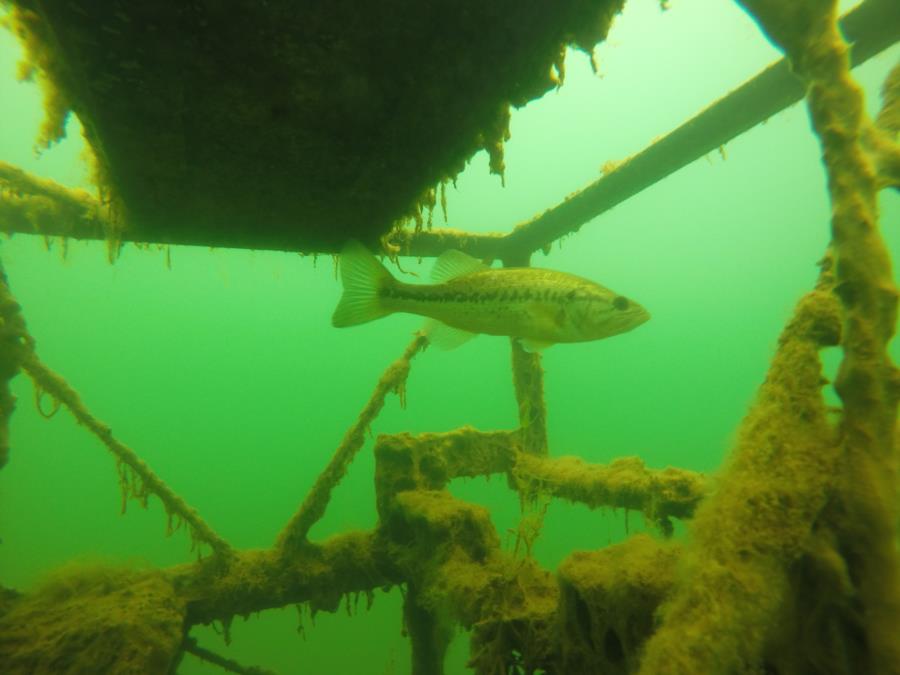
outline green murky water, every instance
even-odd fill
[[[37,237],[17,236],[0,243],[0,253],[42,359],[80,391],[87,406],[236,547],[268,547],[357,415],[384,367],[399,355],[420,323],[416,317],[397,316],[352,329],[334,330],[328,320],[340,293],[331,260],[265,252],[173,248],[169,270],[164,252],[126,246],[115,265],[107,264],[104,244],[69,242],[67,253]],[[599,462],[637,453],[652,467],[678,466],[709,472],[719,465],[766,367],[778,333],[795,300],[812,285],[828,235],[829,207],[817,142],[809,131],[805,108],[799,104],[712,154],[607,213],[533,264],[581,274],[637,299],[653,313],[652,321],[633,332],[601,342],[553,347],[544,356],[551,451]],[[450,225],[471,231],[506,230],[598,177],[603,162],[625,158],[674,127],[778,57],[753,24],[733,3],[679,0],[664,14],[655,0],[632,0],[597,53],[601,77],[594,76],[584,55],[569,54],[565,87],[513,115],[504,189],[479,154],[448,194]],[[122,517],[114,463],[105,450],[64,412],[48,421],[38,416],[28,380],[18,377],[10,463],[0,474],[0,582],[24,590],[53,567],[74,558],[166,566],[193,559],[185,533],[164,537],[165,517],[156,499],[146,511],[132,504]],[[241,661],[288,673],[408,673],[409,647],[401,632],[400,593],[377,593],[371,610],[318,615],[301,638],[294,607],[235,621],[230,648],[210,629],[194,629],[200,643]],[[372,432],[441,431],[467,424],[483,429],[512,428],[516,419],[506,340],[483,336],[453,352],[427,351],[413,363],[406,410],[392,397]],[[41,117],[37,87],[13,80],[18,51],[11,36],[0,32],[0,159],[69,186],[89,187],[80,159],[80,130],[70,121],[68,141],[37,159],[31,149]],[[599,548],[645,527],[639,517],[558,503],[552,505],[534,555],[551,570],[573,549]],[[353,464],[313,537],[375,525],[371,441]],[[453,494],[489,506],[502,539],[518,519],[518,501],[502,480],[456,482]],[[879,85],[900,54],[896,46],[855,71],[875,112]],[[881,219],[895,255],[900,254],[900,196],[884,193]],[[453,642],[446,672],[463,672],[468,647],[463,633]],[[182,675],[220,672],[187,656],[179,670]],[[404,269],[425,275],[431,262],[405,261]]]

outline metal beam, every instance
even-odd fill
[[[530,253],[545,247],[562,236],[572,233],[596,217],[745,132],[803,98],[805,94],[803,83],[792,73],[788,60],[783,58],[661,139],[627,160],[595,182],[558,205],[514,229],[504,242],[508,255]],[[852,43],[851,60],[853,66],[857,66],[900,40],[900,3],[896,0],[868,0],[841,18],[840,26],[847,40]]]
[[[791,72],[789,63],[783,58],[658,141],[632,157],[583,190],[505,235],[468,233],[448,229],[398,232],[390,238],[401,254],[426,257],[438,255],[448,248],[457,248],[479,257],[524,261],[534,251],[544,248],[559,238],[576,231],[591,220],[802,99],[805,93],[802,83]],[[76,239],[101,239],[114,230],[106,222],[105,211],[80,193],[66,190],[47,181],[33,178],[13,167],[0,163],[0,231],[70,237]],[[896,0],[867,0],[842,18],[839,25],[852,46],[852,64],[857,66],[900,40],[900,2]],[[227,241],[183,242],[174,237],[164,241],[149,241],[126,230],[117,232],[123,242],[227,246]],[[52,218],[55,210],[67,217]]]

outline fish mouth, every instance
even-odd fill
[[[648,321],[651,317],[651,315],[647,309],[637,303],[633,303],[631,309],[631,315],[632,327],[638,326]]]
[[[651,313],[641,306],[637,306],[630,312],[627,323],[623,328],[622,332],[629,332],[637,328],[647,322],[651,317]]]

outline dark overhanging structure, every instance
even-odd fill
[[[434,208],[436,196],[404,206],[420,215],[419,225],[413,230],[401,227],[392,231],[392,224],[401,220],[406,212],[396,210],[380,221],[369,214],[354,224],[354,228],[366,226],[367,230],[333,228],[335,233],[326,240],[309,239],[309,235],[285,236],[262,232],[265,223],[257,224],[255,233],[231,231],[227,215],[219,221],[219,228],[197,231],[187,227],[156,229],[151,225],[117,228],[108,209],[85,195],[72,193],[0,162],[0,187],[19,194],[24,204],[15,210],[8,203],[0,216],[0,231],[79,239],[108,239],[113,232],[120,242],[285,250],[306,253],[336,253],[347,237],[358,237],[373,244],[386,235],[388,244],[402,254],[427,257],[453,247],[479,257],[497,259],[519,259],[576,230],[614,206],[719,147],[798,101],[804,97],[804,85],[791,71],[788,60],[782,59],[639,153],[622,162],[598,180],[560,204],[503,234],[487,235],[421,226],[421,207]],[[894,2],[871,0],[861,4],[840,20],[841,31],[852,45],[851,62],[856,67],[900,40],[900,9]],[[58,213],[25,206],[29,197],[49,200]],[[304,231],[306,220],[297,220],[294,227]],[[287,210],[281,218],[290,219]]]
[[[322,474],[269,550],[237,551],[97,418],[68,383],[41,361],[6,279],[0,286],[0,374],[6,383],[20,371],[99,439],[115,459],[124,500],[161,500],[173,530],[183,526],[208,555],[196,563],[142,572],[113,569],[87,572],[24,594],[9,590],[0,593],[0,660],[13,672],[57,672],[64,663],[86,672],[166,673],[188,652],[234,672],[261,672],[220,658],[189,637],[190,627],[293,603],[333,612],[344,597],[402,583],[415,674],[442,673],[448,620],[471,629],[471,666],[477,673],[726,673],[748,668],[779,675],[807,674],[826,661],[834,673],[895,673],[900,665],[900,560],[896,548],[896,412],[900,378],[885,351],[895,326],[897,294],[877,222],[876,193],[900,186],[900,66],[888,78],[878,119],[867,120],[849,70],[900,39],[900,5],[890,0],[868,0],[842,20],[841,31],[854,44],[850,55],[837,27],[834,3],[815,0],[745,0],[741,2],[787,57],[570,199],[506,234],[490,236],[427,228],[396,229],[398,219],[433,207],[438,198],[431,187],[453,175],[460,159],[485,146],[500,172],[506,111],[556,86],[548,72],[564,73],[559,51],[568,43],[588,50],[603,37],[621,2],[511,3],[491,8],[420,2],[397,25],[336,4],[311,4],[302,26],[286,5],[235,4],[241,27],[203,3],[122,8],[35,1],[12,2],[16,25],[49,92],[46,141],[52,140],[67,109],[78,112],[97,155],[103,202],[0,165],[0,230],[122,242],[250,247],[329,253],[350,236],[383,245],[387,254],[436,255],[451,246],[514,265],[636,193],[805,96],[829,178],[832,239],[817,286],[799,301],[714,492],[705,476],[679,469],[652,470],[632,456],[602,466],[548,454],[540,358],[510,342],[520,426],[514,430],[382,435],[375,442],[378,527],[313,543],[307,538],[389,394],[402,397],[411,362],[428,342],[419,335],[388,368]],[[455,39],[505,58],[498,87],[487,88],[472,63],[457,65],[456,79],[491,95],[439,145],[442,154],[408,159],[417,182],[379,183],[388,167],[367,163],[367,156],[403,165],[403,157],[384,149],[399,138],[388,120],[368,149],[351,143],[367,137],[346,106],[373,91],[381,66],[355,78],[313,67],[361,66],[351,36],[413,30],[445,48]],[[529,550],[540,529],[542,504],[553,498],[641,511],[662,536],[638,536],[598,551],[573,553],[554,574],[539,567]],[[504,552],[486,510],[453,498],[444,488],[455,477],[503,473],[525,504],[516,553]],[[265,164],[287,143],[297,171],[323,174],[273,202],[231,202],[229,226],[215,226],[215,197],[259,186],[278,172]],[[353,177],[297,160],[315,146],[279,124],[299,113],[312,116],[333,105],[338,112],[314,132],[339,145],[337,163],[359,160]],[[198,161],[167,129],[144,167],[135,167],[136,140],[121,123],[131,114],[151,125],[172,115],[210,146]],[[838,423],[823,405],[820,348],[841,345],[845,354],[835,386],[843,405]],[[423,74],[424,57],[391,100],[445,102]],[[285,71],[256,78],[259,62],[274,54],[304,83],[323,82],[324,100],[302,85],[284,94]],[[231,130],[256,118],[274,127],[258,146],[226,146]],[[223,97],[202,89],[203,78],[243,56]],[[6,428],[14,405],[6,386],[0,400],[0,461],[6,463]],[[685,546],[669,541],[672,518],[691,519],[691,539]],[[278,33],[288,26],[307,36],[310,52],[297,53]],[[475,24],[499,27],[492,45],[471,45]],[[237,155],[219,177],[199,175],[228,149]],[[181,63],[191,53],[198,58],[182,75],[147,68]],[[168,202],[183,207],[182,216],[161,224],[157,209]],[[106,96],[121,105],[92,119],[90,106]],[[123,90],[156,96],[158,106],[123,96]],[[241,119],[222,117],[215,109],[227,99]],[[259,174],[240,172],[251,156],[260,162]],[[197,111],[184,108],[191,92],[202,98]],[[122,49],[156,46],[130,60]],[[403,54],[389,49],[385,60],[395,69]],[[159,177],[173,166],[178,187]],[[356,208],[372,215],[366,222],[351,218]],[[290,187],[274,182],[264,196]],[[265,216],[248,226],[255,208]]]

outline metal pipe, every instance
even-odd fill
[[[589,221],[699,158],[716,149],[803,98],[805,94],[804,85],[792,72],[788,61],[783,58],[661,139],[627,160],[586,188],[533,219],[515,228],[503,243],[507,253],[528,253],[544,248],[561,237],[576,231]],[[857,66],[900,40],[900,3],[895,0],[868,0],[841,18],[840,27],[846,39],[852,43],[851,64]]]

